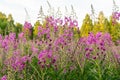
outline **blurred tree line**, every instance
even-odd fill
[[[92,18],[91,20],[90,15],[86,14],[85,19],[84,19],[80,30],[81,32],[81,37],[88,36],[89,34],[89,32],[93,32],[95,34],[98,32],[106,33],[110,33],[111,37],[112,37],[113,41],[119,40],[120,38],[120,24],[117,20],[114,24],[113,20],[113,16],[111,15],[109,18],[109,19],[105,17],[103,12],[101,11],[98,16],[96,21],[92,21]]]
[[[79,31],[80,31],[79,33],[77,27],[73,29],[75,37],[83,37],[88,36],[90,32],[93,32],[95,35],[97,32],[108,33],[106,32],[110,33],[111,37],[112,37],[113,41],[119,40],[120,38],[120,24],[117,20],[115,24],[113,23],[113,19],[112,14],[109,18],[109,19],[105,17],[103,12],[101,11],[98,16],[96,21],[92,21],[92,19],[91,19],[89,14],[86,14],[85,19],[84,17],[83,22],[82,24],[80,29],[79,27]],[[9,34],[11,32],[17,33],[15,34],[18,35],[18,33],[22,32],[23,30],[24,29],[22,24],[20,23],[15,23],[13,18],[12,15],[13,14],[9,14],[7,17],[4,13],[0,12],[0,34],[5,35]],[[33,37],[37,36],[38,32],[38,27],[41,26],[45,27],[46,26],[46,22],[45,21],[42,23],[41,23],[38,21],[36,21],[33,27],[32,35]],[[64,30],[61,28],[63,27],[59,28],[60,30]],[[64,31],[59,31],[62,32]]]
[[[12,15],[13,14],[9,14],[7,17],[4,13],[0,12],[0,34],[5,35],[9,34],[11,32],[15,32],[18,36],[18,32],[19,34],[22,30],[22,26],[24,26],[20,23],[15,23],[13,18]]]

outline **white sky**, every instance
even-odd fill
[[[93,4],[94,9],[97,14],[101,11],[103,11],[106,17],[110,16],[112,11],[113,4],[113,0],[48,0],[50,2],[51,6],[55,8],[55,11],[57,11],[57,8],[60,7],[60,9],[62,12],[63,15],[65,12],[65,6],[67,6],[69,12],[71,12],[71,5],[73,5],[76,13],[77,13],[79,24],[80,27],[82,22],[82,21],[84,18],[86,14],[87,13],[91,14],[91,4]],[[30,16],[31,21],[32,25],[37,20],[38,14],[40,7],[41,6],[43,6],[43,10],[46,14],[48,10],[48,8],[49,8],[47,4],[47,0],[4,0],[0,0],[0,11],[1,11],[6,14],[7,14],[11,13],[13,17],[16,22],[24,23],[25,19],[25,15],[26,15],[24,8],[26,8]],[[115,0],[116,4],[120,7],[120,0]]]

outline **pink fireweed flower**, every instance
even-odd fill
[[[46,38],[49,39],[50,39],[50,33],[47,33]]]
[[[68,29],[64,31],[63,37],[69,37],[69,38],[73,37],[73,32],[69,29]]]
[[[38,56],[39,61],[40,60],[46,56],[47,52],[46,50],[42,51],[41,51]]]
[[[0,40],[2,40],[2,35],[0,33]]]
[[[39,49],[34,47],[33,45],[32,48],[32,52],[34,53],[38,53]]]
[[[71,19],[70,22],[69,27],[74,27],[74,25]]]
[[[90,57],[90,53],[86,53],[86,55],[85,55],[88,60]]]
[[[17,49],[18,45],[18,43],[14,43],[13,48],[16,49]]]
[[[65,41],[64,37],[62,36],[60,37],[59,38],[55,40],[54,45],[56,46],[60,45],[64,45]]]
[[[38,59],[41,60],[44,58],[48,57],[49,58],[53,57],[52,56],[52,50],[44,50],[40,52],[38,56]]]
[[[24,33],[22,32],[20,33],[19,33],[18,37],[21,38],[25,37],[24,36]]]
[[[28,56],[24,56],[21,58],[22,62],[22,63],[26,63],[28,61],[29,57]]]
[[[38,34],[38,37],[41,37],[42,33],[41,35],[41,32],[38,32],[37,36]]]
[[[96,35],[96,39],[99,39],[102,35],[101,31],[100,33],[99,31]]]
[[[113,25],[117,23],[117,19],[118,21],[120,17],[120,12],[115,12],[113,13],[112,14],[112,21]]]
[[[54,59],[53,57],[52,63],[54,64],[56,61],[55,57]]]
[[[44,30],[44,33],[47,34],[50,32],[50,29],[48,28]]]
[[[42,30],[42,26],[39,26],[38,29],[38,31]]]
[[[18,56],[16,55],[20,55],[20,50],[15,50],[13,53],[13,55]]]
[[[8,65],[12,65],[10,66],[16,71],[21,71],[25,68],[26,64],[25,66],[26,62],[30,59],[28,58],[30,57],[26,56],[21,57],[20,55],[13,55],[8,62]]]
[[[16,60],[14,64],[12,64],[12,66],[14,69],[15,70],[19,71],[23,70],[23,69],[25,66],[23,63],[17,60]]]
[[[7,34],[4,39],[8,40],[9,38],[9,36]]]
[[[9,48],[9,40],[8,39],[4,39],[1,44],[2,45],[2,49],[3,48],[7,51]]]
[[[96,43],[96,39],[93,33],[90,33],[88,37],[87,38],[86,44],[88,44],[88,45]]]
[[[48,55],[47,53],[48,58],[51,58],[52,56],[52,50],[49,50]]]
[[[57,32],[58,30],[58,26],[54,26],[54,32]]]
[[[108,40],[111,40],[111,35],[108,33],[106,33],[102,36]]]
[[[120,40],[117,40],[116,43],[118,45],[120,45]]]
[[[68,22],[69,20],[66,16],[64,19],[65,22]]]
[[[57,25],[62,25],[63,22],[64,21],[59,18],[57,19],[56,20]]]
[[[92,50],[93,52],[93,48],[89,48],[90,53]]]
[[[27,22],[24,23],[24,28],[31,29],[32,27],[31,23]]]
[[[54,55],[52,59],[52,62],[51,63],[53,64],[57,61],[58,57],[57,55]]]
[[[74,27],[75,25],[77,28],[78,24],[78,21],[77,20],[73,20]]]
[[[120,64],[120,54],[117,53],[113,55],[115,56],[115,57]]]
[[[14,33],[10,33],[9,36],[9,40],[14,41],[16,37],[16,34]]]
[[[114,12],[113,14],[113,18],[117,20],[119,20],[120,16],[120,13],[118,12]]]
[[[94,61],[97,57],[95,56],[93,56]]]
[[[56,21],[52,21],[51,24],[53,27],[57,26],[57,22]]]
[[[7,80],[7,76],[5,75],[0,79],[3,80]]]
[[[0,35],[0,42],[1,44],[3,39],[1,33]]]
[[[31,35],[32,30],[31,32],[32,28],[32,27],[31,23],[26,22],[25,21],[24,25],[23,29],[24,27],[23,32],[26,33],[27,35]]]
[[[8,47],[8,40],[4,39],[2,42],[2,46],[4,49],[7,45]]]
[[[89,49],[90,48],[85,48],[85,51],[88,51]]]
[[[103,47],[105,44],[105,40],[101,39],[97,39],[96,44],[98,44],[98,45]]]
[[[55,55],[54,57],[52,53],[53,53],[53,51],[49,49],[50,50],[45,50],[41,51],[39,55],[38,56],[38,61],[39,59],[38,64],[42,66],[43,64],[44,66],[44,67],[48,65],[51,65],[55,63],[56,61]],[[46,62],[47,62],[47,63],[46,64]]]
[[[24,43],[28,42],[27,41],[25,37],[23,38],[22,39],[23,44]]]
[[[64,19],[65,24],[69,22],[70,20],[70,18],[66,17]]]
[[[48,17],[45,19],[49,22],[54,21],[54,17],[50,16],[51,17]]]

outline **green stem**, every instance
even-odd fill
[[[37,69],[30,63],[31,67],[37,72],[38,76],[38,77],[42,77],[41,76]]]
[[[98,70],[99,80],[102,80],[102,74],[100,65],[95,61],[95,63],[98,68]]]

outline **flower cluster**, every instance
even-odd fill
[[[30,36],[32,31],[32,27],[31,23],[27,22],[24,23],[23,31],[25,34]]]
[[[0,79],[3,80],[7,80],[7,76],[5,75]]]
[[[38,60],[39,60],[38,64],[40,64],[42,68],[47,67],[45,66],[50,67],[52,64],[53,66],[56,62],[56,58],[54,54],[53,56],[53,51],[51,50],[44,50],[40,52],[38,56]]]
[[[85,70],[86,74],[90,72],[90,68],[91,70],[94,68],[96,72],[99,71],[99,76],[101,72],[98,70],[100,70],[105,66],[106,67],[110,66],[114,69],[113,65],[114,66],[115,66],[120,62],[119,57],[120,59],[119,51],[120,45],[115,45],[111,38],[110,34],[109,33],[105,33],[99,32],[96,34],[91,33],[93,32],[89,32],[89,35],[86,37],[75,37],[74,38],[75,34],[80,34],[77,21],[73,20],[71,20],[71,18],[64,17],[66,18],[64,20],[60,19],[56,19],[52,17],[48,17],[46,18],[46,22],[44,25],[38,26],[38,34],[34,37],[36,38],[32,39],[26,38],[26,33],[24,32],[19,33],[17,37],[14,33],[10,33],[9,35],[4,36],[0,35],[0,56],[1,62],[3,67],[1,67],[3,71],[0,74],[1,79],[4,80],[15,79],[17,76],[19,80],[20,78],[21,80],[20,75],[24,75],[22,77],[30,80],[35,79],[41,79],[41,76],[46,78],[44,79],[52,78],[50,79],[53,80],[52,77],[59,77],[60,75],[60,78],[65,75],[72,75],[78,73],[83,76],[83,71]],[[30,23],[25,22],[24,29],[29,31],[33,28],[32,27]],[[104,66],[102,66],[102,68],[99,68],[99,63],[103,65],[104,62]],[[15,74],[15,76],[10,76],[10,72]],[[75,33],[75,30],[79,32]],[[95,61],[96,65],[92,63],[94,63]],[[32,77],[27,77],[29,75]],[[6,74],[5,76],[2,74]],[[76,79],[76,75],[74,79]],[[81,70],[81,71],[78,70],[82,69]]]
[[[112,23],[115,24],[116,24],[117,20],[119,20],[120,16],[120,13],[118,12],[114,12],[112,15]]]

